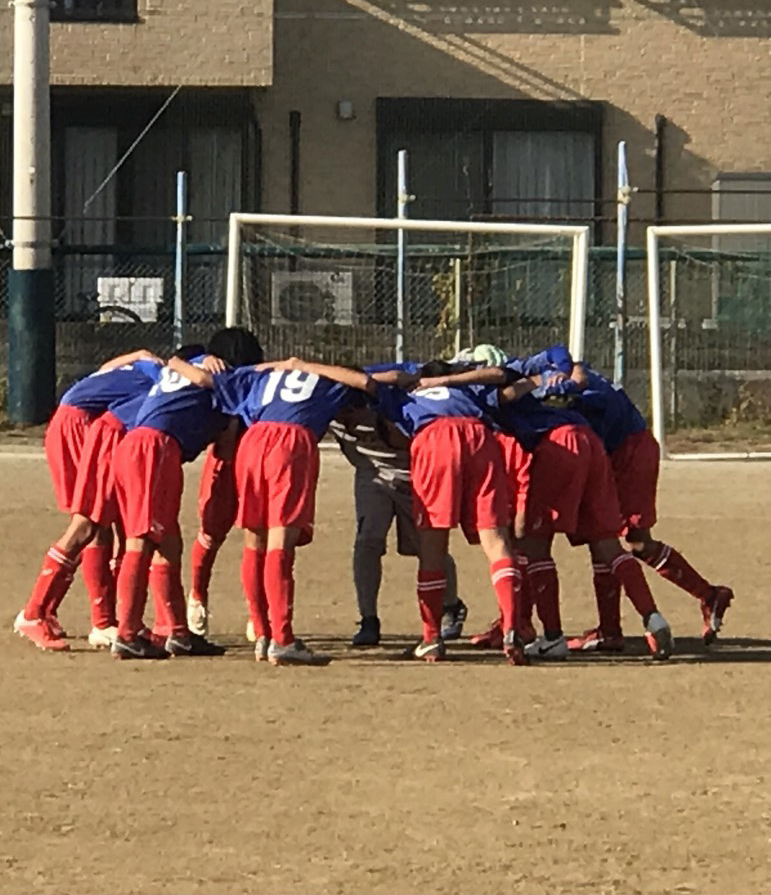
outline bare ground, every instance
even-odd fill
[[[0,456],[2,666],[0,790],[0,893],[297,893],[630,893],[729,893],[767,890],[771,843],[771,718],[771,623],[767,614],[771,466],[764,464],[667,464],[662,480],[660,536],[679,546],[706,575],[733,585],[738,593],[720,646],[708,653],[698,641],[699,615],[695,601],[657,579],[654,590],[679,639],[677,656],[657,666],[644,657],[638,621],[626,612],[630,654],[616,658],[588,657],[553,666],[516,669],[458,643],[447,664],[432,667],[400,660],[400,652],[417,630],[412,561],[388,556],[381,611],[388,640],[383,648],[363,655],[345,648],[356,616],[348,568],[352,521],[349,470],[335,454],[325,454],[316,543],[299,553],[297,627],[334,660],[326,669],[275,669],[255,664],[241,637],[244,615],[238,584],[238,536],[231,536],[215,572],[213,632],[234,649],[224,658],[130,665],[87,650],[87,606],[80,582],[63,608],[62,619],[77,637],[70,656],[43,655],[10,634],[11,620],[25,599],[45,550],[63,526],[53,506],[44,462],[25,453]],[[577,631],[595,621],[587,557],[558,545],[567,626]],[[456,540],[463,595],[472,609],[468,631],[483,627],[495,611],[482,555]],[[184,516],[186,537],[194,533],[197,467],[189,471]]]

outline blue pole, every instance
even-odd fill
[[[400,363],[404,362],[404,338],[406,283],[406,235],[404,229],[398,229],[397,234],[397,296],[396,319],[395,362]],[[407,209],[409,200],[408,192],[407,157],[407,150],[399,150],[397,158],[397,217],[402,220],[408,217]]]
[[[176,225],[174,314],[173,335],[174,349],[179,348],[183,344],[184,336],[184,291],[187,254],[187,223],[189,219],[187,213],[187,176],[185,172],[179,170],[176,181],[176,192],[177,196],[175,221]]]
[[[622,140],[618,145],[617,220],[617,247],[614,344],[614,384],[624,387],[625,375],[625,348],[626,300],[625,279],[626,249],[628,225],[628,206],[631,193],[629,184],[626,155],[626,143]]]

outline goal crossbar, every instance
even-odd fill
[[[569,237],[572,241],[569,348],[573,357],[583,360],[588,276],[589,238],[590,230],[589,226],[466,221],[435,221],[419,219],[272,214],[232,212],[229,219],[227,286],[226,295],[226,326],[236,325],[238,309],[239,260],[241,249],[241,229],[243,225],[287,227],[324,226],[342,229],[369,229],[391,231],[429,231],[440,232],[510,234],[559,237]]]
[[[660,446],[662,458],[674,460],[771,460],[771,452],[756,451],[738,452],[718,452],[701,454],[668,452],[665,445],[665,404],[663,384],[659,241],[661,237],[706,236],[771,235],[771,223],[751,224],[665,225],[649,226],[646,234],[649,342],[652,419],[652,431]]]

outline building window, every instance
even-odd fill
[[[55,0],[51,10],[51,21],[58,21],[129,22],[137,21],[137,0]]]

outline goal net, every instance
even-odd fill
[[[427,360],[434,357],[450,357],[471,344],[496,343],[515,354],[559,341],[569,342],[577,357],[582,355],[587,279],[588,227],[569,226],[233,213],[230,218],[226,312],[227,325],[247,325],[257,334],[270,356],[303,355],[330,361],[358,364],[392,360]]]
[[[771,224],[717,224],[697,226],[655,226],[647,229],[648,321],[649,325],[651,406],[653,431],[662,446],[664,455],[676,459],[771,459],[771,239]]]

